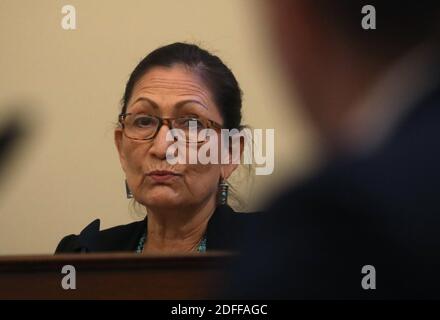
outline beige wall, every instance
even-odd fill
[[[275,128],[275,172],[270,176],[256,176],[251,208],[259,207],[282,180],[293,180],[308,170],[313,163],[315,150],[309,130],[295,106],[283,91],[284,80],[279,76],[274,50],[267,35],[268,28],[259,1],[245,0],[106,1],[90,0],[0,0],[0,119],[6,119],[16,109],[10,105],[17,102],[23,104],[21,110],[31,124],[31,134],[2,172],[0,179],[0,254],[51,253],[63,235],[77,233],[94,218],[101,218],[102,229],[137,219],[126,200],[122,173],[113,143],[113,127],[119,108],[118,104],[130,71],[144,55],[158,46],[177,41],[195,42],[216,53],[232,68],[244,91],[244,122],[256,128]],[[65,4],[75,5],[77,13],[77,30],[67,32],[61,28],[61,7]]]

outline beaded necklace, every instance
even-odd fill
[[[205,234],[199,244],[197,248],[197,252],[202,253],[206,252],[207,246],[207,241],[206,234]],[[146,238],[146,232],[144,232],[138,243],[136,250],[136,253],[142,253],[144,246]]]

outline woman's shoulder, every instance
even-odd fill
[[[236,211],[231,207],[227,205],[223,205],[218,207],[217,208],[212,219],[217,219],[225,223],[237,224],[250,222],[260,218],[264,214],[258,211],[246,212]]]
[[[65,253],[94,252],[123,251],[129,251],[134,250],[138,239],[145,230],[145,220],[133,222],[128,224],[112,227],[104,230],[100,230],[100,220],[96,219],[88,225],[77,235],[73,234],[65,236],[59,243],[54,254]]]
[[[208,246],[209,250],[234,250],[238,249],[243,238],[243,235],[248,233],[248,232],[257,221],[264,215],[260,212],[240,212],[234,211],[231,207],[224,205],[217,208],[214,214],[211,218],[208,224],[207,236]]]

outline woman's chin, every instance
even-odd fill
[[[147,207],[156,208],[168,208],[181,206],[183,204],[181,198],[176,195],[172,195],[166,194],[156,195],[150,194],[149,196],[144,199],[142,199],[143,204]]]

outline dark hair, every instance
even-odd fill
[[[159,48],[153,51],[140,61],[131,74],[125,88],[124,95],[121,102],[122,106],[122,113],[126,112],[128,101],[130,100],[134,86],[141,77],[153,67],[170,67],[177,64],[183,65],[189,68],[200,76],[204,80],[213,97],[214,101],[219,108],[224,122],[224,127],[228,129],[240,129],[241,119],[242,93],[238,83],[235,77],[229,68],[216,56],[194,44],[178,43],[174,43]]]

